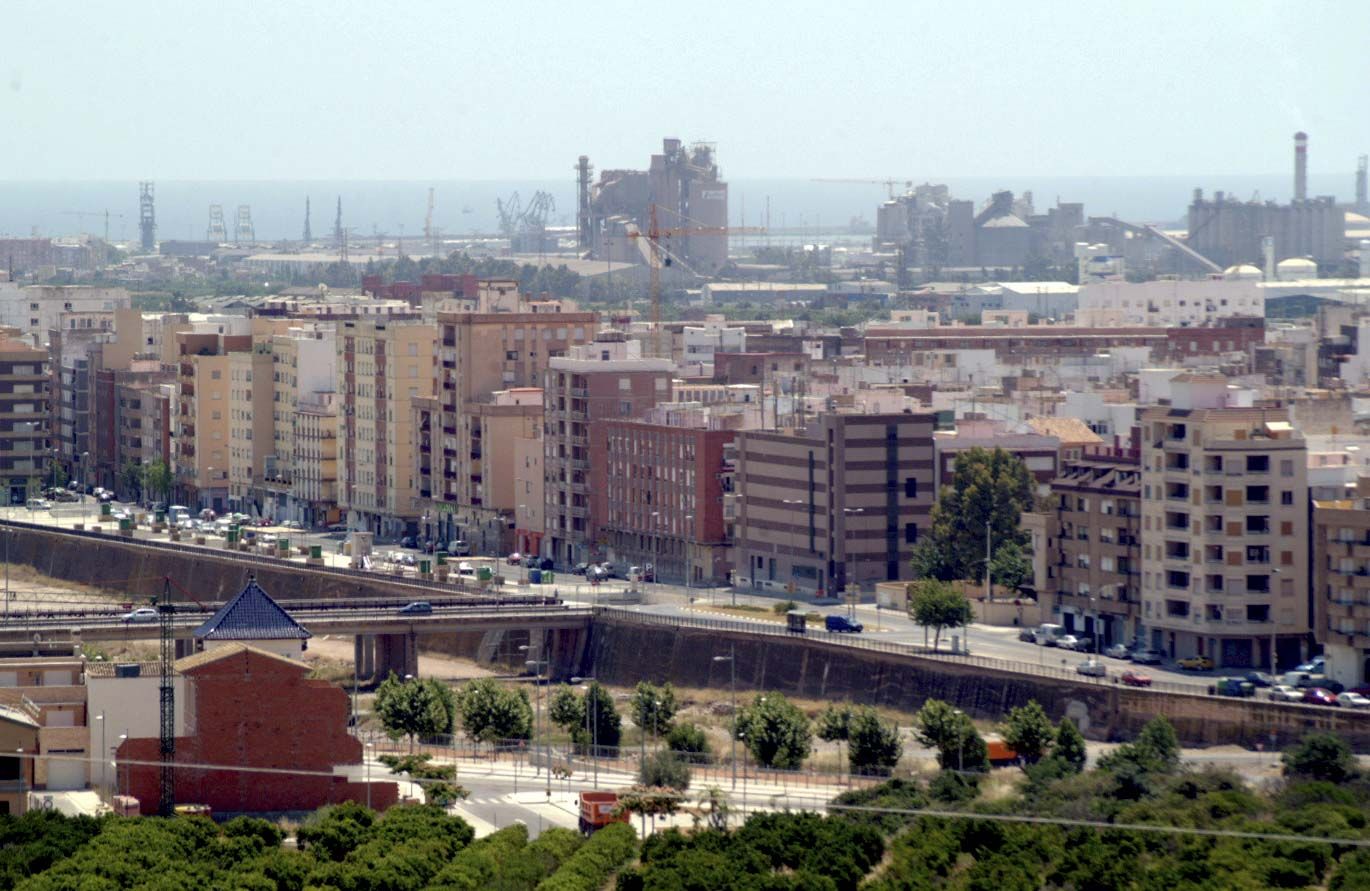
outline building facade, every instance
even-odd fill
[[[909,578],[913,547],[927,524],[934,498],[933,414],[831,414],[818,417],[806,429],[790,431],[741,431],[736,436],[737,464],[735,478],[738,491],[734,567],[735,583],[764,589],[818,591],[828,594],[880,581]]]
[[[1308,498],[1305,442],[1289,423],[1286,410],[1255,407],[1249,393],[1230,388],[1222,375],[1185,374],[1173,379],[1171,405],[1145,409],[1142,414],[1143,622],[1147,644],[1176,658],[1202,655],[1225,667],[1272,667],[1272,649],[1277,655],[1276,666],[1287,667],[1302,660],[1312,629],[1308,577]]]
[[[1353,497],[1339,500],[1315,501],[1313,506],[1312,559],[1316,638],[1323,646],[1327,675],[1351,688],[1370,682],[1370,478],[1362,477],[1357,482]]]
[[[6,504],[22,504],[34,492],[43,486],[49,446],[49,388],[51,380],[47,365],[48,351],[35,349],[11,334],[0,333],[0,477],[7,489]]]

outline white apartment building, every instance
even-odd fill
[[[1288,668],[1303,659],[1312,626],[1308,581],[1308,500],[1306,446],[1303,437],[1291,427],[1286,410],[1255,407],[1251,392],[1231,387],[1220,374],[1185,374],[1171,380],[1171,404],[1143,409],[1142,416],[1142,636],[1146,644],[1176,658],[1205,655],[1222,668],[1270,667],[1272,647],[1278,652],[1278,667]]]
[[[17,328],[34,345],[41,346],[46,343],[49,330],[63,326],[61,318],[64,314],[107,313],[112,317],[114,310],[130,308],[130,296],[126,288],[77,285],[36,285],[24,286],[11,282],[0,282],[0,325]]]
[[[1227,278],[1215,276],[1200,280],[1183,280],[1171,278],[1145,282],[1109,281],[1090,282],[1080,287],[1076,315],[1076,324],[1083,327],[1190,327],[1208,325],[1220,319],[1235,317],[1264,317],[1264,294],[1258,281],[1248,278]]]

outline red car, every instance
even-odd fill
[[[1312,704],[1336,707],[1338,703],[1335,695],[1327,689],[1314,687],[1305,690],[1302,701],[1307,704]]]
[[[1140,687],[1149,687],[1152,683],[1152,679],[1149,675],[1135,671],[1130,670],[1123,673],[1120,677],[1122,683],[1129,686]]]

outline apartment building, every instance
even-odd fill
[[[86,329],[55,328],[49,331],[49,349],[52,375],[50,409],[53,418],[52,437],[53,458],[70,474],[86,476],[79,468],[81,464],[102,453],[95,423],[96,375],[102,364],[102,347],[113,338],[112,319],[110,326]],[[106,451],[112,456],[112,431],[106,427],[102,432],[106,440]],[[106,476],[112,485],[115,468],[111,465]]]
[[[303,323],[282,334],[274,334],[270,339],[272,357],[271,388],[272,441],[270,453],[266,455],[260,493],[264,514],[279,520],[292,519],[303,523],[307,503],[298,497],[294,484],[298,460],[296,440],[301,422],[298,416],[298,408],[302,401],[310,400],[318,406],[317,394],[333,393],[337,383],[337,351],[334,325],[330,323]]]
[[[1054,613],[1068,631],[1095,636],[1101,648],[1116,643],[1131,643],[1139,632],[1141,560],[1141,458],[1127,451],[1098,448],[1064,462],[1060,474],[1050,485],[1052,512],[1048,528],[1049,582],[1054,588]]]
[[[489,540],[513,521],[511,494],[493,490],[505,484],[490,466],[491,459],[503,460],[512,454],[512,442],[500,440],[501,427],[521,436],[522,422],[507,422],[510,413],[526,418],[541,412],[525,399],[516,399],[521,409],[492,408],[497,394],[540,388],[549,362],[593,337],[596,321],[594,313],[560,312],[560,304],[531,302],[519,296],[515,282],[481,281],[470,304],[474,311],[436,313],[441,340],[434,375],[437,379],[435,415],[430,417],[429,452],[420,457],[431,469],[431,502],[425,504],[432,536],[441,540],[486,540],[490,547],[502,547],[504,543]]]
[[[438,333],[434,326],[412,321],[354,320],[339,323],[336,340],[339,405],[340,412],[337,451],[339,508],[352,528],[368,530],[388,537],[416,532],[420,515],[413,400],[433,396],[434,379],[431,368]]]
[[[0,475],[8,489],[7,504],[22,504],[32,492],[43,485],[49,434],[48,391],[50,384],[47,351],[35,348],[20,340],[13,329],[0,330]]]
[[[927,523],[934,499],[934,415],[909,413],[855,414],[828,413],[815,419],[805,428],[779,431],[747,430],[736,434],[736,502],[734,583],[767,589],[834,593],[880,581],[908,578],[913,548]]]
[[[642,420],[605,419],[590,425],[592,515],[608,561],[630,565],[653,564],[657,581],[708,585],[725,584],[730,569],[723,513],[723,480],[731,469],[724,453],[735,431],[673,424],[665,417],[649,417]]]
[[[572,347],[566,357],[551,358],[545,377],[544,396],[544,554],[561,564],[572,565],[605,555],[593,510],[591,468],[591,428],[602,419],[635,419],[657,403],[670,400],[674,363],[668,358],[643,358],[639,341],[631,340],[621,331],[602,331],[588,344]]]
[[[79,285],[38,285],[22,286],[12,283],[0,284],[0,324],[18,329],[16,336],[38,346],[44,345],[53,330],[69,327],[88,327],[95,316],[111,316],[116,310],[129,308],[132,300],[126,288]],[[71,317],[63,321],[63,315]]]
[[[265,474],[267,459],[273,451],[273,358],[270,341],[256,340],[250,350],[233,352],[228,355],[229,383],[229,504],[232,509],[253,516],[261,516],[263,506],[256,498]]]
[[[534,426],[531,437],[515,439],[514,444],[514,487],[516,503],[514,517],[514,549],[521,553],[542,554],[542,541],[545,530],[545,483],[543,434],[543,424]]]
[[[337,506],[337,453],[338,413],[336,393],[316,392],[300,399],[294,414],[293,458],[290,500],[293,517],[307,528],[330,525],[339,521],[340,516]]]
[[[235,324],[204,326],[176,334],[180,358],[177,368],[176,466],[177,500],[184,504],[224,511],[230,494],[229,490],[231,373],[229,353],[251,350],[252,336],[244,318]]]
[[[1311,552],[1316,639],[1323,646],[1328,676],[1352,688],[1370,682],[1370,477],[1360,477],[1345,498],[1313,501]]]
[[[1223,667],[1274,667],[1289,667],[1306,655],[1312,617],[1308,583],[1308,497],[1305,441],[1289,422],[1286,410],[1257,407],[1250,392],[1231,387],[1222,375],[1190,373],[1172,379],[1170,404],[1142,410],[1143,625],[1147,644],[1174,657],[1204,655]]]

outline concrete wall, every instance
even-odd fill
[[[722,631],[644,625],[605,616],[595,620],[583,670],[606,683],[631,685],[643,679],[686,687],[714,688],[725,699],[729,684],[729,665],[711,661],[736,644],[738,698],[771,689],[793,696],[826,701],[848,700],[913,711],[930,697],[946,701],[981,719],[999,719],[1010,709],[1036,698],[1054,720],[1069,714],[1086,735],[1095,739],[1129,739],[1157,714],[1169,719],[1184,745],[1271,744],[1271,733],[1279,746],[1312,731],[1334,731],[1359,751],[1370,751],[1370,714],[1327,708],[1293,708],[1262,701],[1183,695],[1165,695],[1109,684],[1018,675],[966,664],[866,651],[810,639],[734,634]]]

